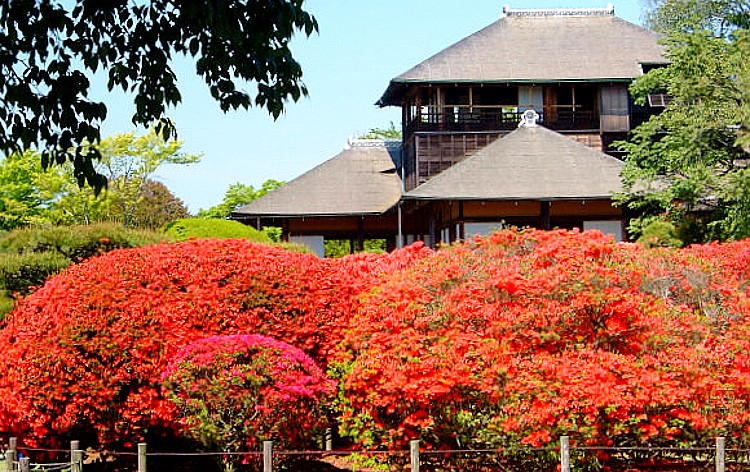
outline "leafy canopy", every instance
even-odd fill
[[[132,118],[134,125],[153,126],[166,138],[174,135],[174,127],[166,115],[166,108],[181,102],[181,96],[171,64],[175,54],[195,58],[196,73],[202,77],[223,111],[249,107],[254,104],[265,108],[276,118],[281,114],[288,99],[297,100],[308,92],[301,80],[302,70],[289,49],[289,41],[298,30],[310,36],[318,27],[316,19],[303,9],[303,0],[262,1],[258,0],[229,0],[216,2],[203,0],[153,0],[145,2],[106,2],[47,0],[0,2],[0,152],[7,154],[35,147],[41,150],[41,161],[44,167],[52,163],[73,162],[77,181],[101,190],[107,179],[94,168],[93,159],[98,158],[97,148],[84,146],[86,142],[99,142],[101,121],[108,115],[105,104],[88,99],[89,75],[101,69],[107,72],[109,89],[119,88],[134,93],[135,113]],[[239,88],[247,81],[255,84],[251,92]]]
[[[240,207],[249,203],[284,185],[284,182],[271,179],[267,179],[257,191],[252,185],[243,184],[238,182],[231,185],[227,190],[221,203],[205,210],[203,209],[199,210],[198,216],[205,218],[228,218],[232,212],[236,210]]]
[[[9,230],[34,224],[50,223],[48,207],[63,190],[69,181],[65,171],[58,167],[46,170],[42,169],[38,154],[30,151],[20,153],[13,153],[0,161],[0,230]]]
[[[738,239],[750,236],[750,172],[747,167],[750,149],[750,68],[746,59],[750,53],[750,33],[746,28],[750,7],[729,1],[701,2],[701,8],[695,7],[692,0],[663,1],[651,15],[652,24],[666,33],[667,56],[671,63],[666,67],[653,70],[635,82],[631,90],[638,103],[645,104],[649,93],[666,92],[671,101],[663,111],[635,129],[631,141],[621,145],[628,154],[624,175],[626,191],[621,200],[643,216],[634,220],[631,228],[636,236],[654,219],[664,218],[676,224],[682,239],[688,242],[716,239]]]
[[[396,128],[393,122],[390,122],[389,128],[373,128],[368,132],[361,136],[361,139],[373,139],[392,140],[396,140],[400,141],[402,138],[402,131]]]
[[[68,163],[45,170],[41,165],[38,153],[32,152],[17,153],[0,160],[0,229],[9,230],[34,224],[88,224],[101,221],[117,222],[125,226],[133,226],[157,228],[175,219],[188,215],[187,208],[163,185],[153,181],[153,174],[164,165],[185,165],[199,161],[200,155],[187,154],[181,150],[181,142],[173,140],[165,141],[152,130],[140,137],[133,133],[123,133],[103,139],[100,143],[94,146],[101,157],[94,167],[110,181],[105,192],[99,194],[89,187],[78,187],[75,177],[73,165]]]
[[[739,26],[747,29],[750,11],[750,5],[744,0],[651,0],[651,8],[646,15],[646,23],[649,28],[664,34],[669,34],[677,32],[690,33],[705,30],[713,31],[720,36],[724,36]]]

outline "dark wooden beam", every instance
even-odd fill
[[[551,203],[547,201],[542,201],[540,207],[540,220],[539,225],[541,229],[547,230],[551,230],[550,211],[550,207]]]

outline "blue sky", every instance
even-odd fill
[[[193,212],[219,203],[228,187],[236,182],[258,186],[269,178],[288,181],[339,153],[349,138],[366,132],[373,127],[388,127],[391,121],[399,125],[400,111],[393,107],[381,109],[374,105],[392,78],[457,41],[497,20],[505,3],[514,8],[574,8],[607,6],[608,1],[576,0],[528,0],[515,2],[483,0],[308,0],[305,7],[319,20],[320,32],[312,37],[294,39],[292,49],[304,72],[303,80],[310,90],[310,96],[288,104],[285,114],[276,121],[260,108],[223,114],[199,77],[194,74],[194,64],[181,58],[175,65],[184,102],[168,113],[176,122],[184,151],[203,154],[202,162],[189,166],[170,166],[159,169],[155,177],[169,187]],[[102,80],[94,83],[91,97],[105,101],[108,107],[108,117],[103,127],[103,135],[133,130],[130,120],[133,110],[131,98],[120,92],[108,92]],[[646,0],[628,0],[614,3],[616,16],[640,25]]]

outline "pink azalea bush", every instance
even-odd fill
[[[273,440],[278,449],[304,449],[327,425],[325,407],[336,386],[303,350],[263,335],[217,335],[198,340],[180,350],[168,365],[162,377],[164,395],[177,408],[177,418],[186,435],[201,443],[207,450],[235,452],[240,451],[257,451],[264,440]]]

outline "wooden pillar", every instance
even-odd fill
[[[551,202],[547,201],[541,201],[540,204],[540,219],[539,221],[540,229],[547,230],[551,230],[550,211]]]
[[[448,225],[448,237],[449,241],[446,242],[450,244],[454,242],[458,239],[456,224],[457,218],[454,217],[454,209],[453,211],[454,206],[452,201],[449,202],[447,223]]]
[[[458,238],[463,241],[465,238],[464,213],[464,202],[459,200],[458,205]]]
[[[436,219],[434,213],[430,213],[428,226],[429,228],[429,236],[430,240],[428,245],[433,248],[437,246],[437,224]]]
[[[286,219],[281,221],[282,234],[281,235],[281,240],[285,242],[289,242],[290,233],[289,224],[289,220],[286,220]]]
[[[715,468],[716,472],[725,472],[725,437],[716,437],[716,455]]]
[[[364,251],[364,242],[365,238],[364,227],[364,217],[359,217],[357,224],[357,251]]]
[[[395,243],[395,248],[399,249],[403,248],[404,244],[403,231],[403,224],[402,220],[403,216],[402,211],[402,203],[400,200],[397,207],[397,233]],[[403,180],[402,185],[403,187]]]
[[[410,116],[410,109],[411,103],[410,99],[405,102],[405,106],[402,109],[402,136],[406,136],[406,130],[411,121]]]

